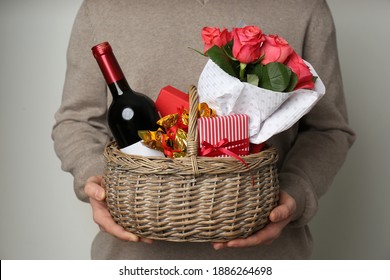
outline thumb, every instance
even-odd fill
[[[105,199],[105,191],[103,187],[102,186],[102,177],[100,176],[93,176],[89,178],[88,179],[84,187],[84,190],[88,197],[92,198],[96,200],[100,201]]]
[[[105,192],[103,188],[99,187],[97,187],[95,193],[95,199],[101,201],[105,199]]]
[[[280,196],[279,205],[271,211],[270,216],[270,220],[275,223],[287,219],[293,215],[295,211],[296,207],[296,205],[295,201],[291,196],[284,192],[281,192]]]

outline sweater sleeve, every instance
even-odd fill
[[[109,135],[106,124],[107,98],[107,87],[95,62],[91,53],[91,49],[94,39],[94,31],[88,15],[88,11],[87,2],[83,2],[75,19],[68,48],[67,57],[67,67],[61,105],[55,115],[55,123],[52,132],[52,138],[54,142],[54,148],[62,163],[62,169],[72,174],[74,178],[74,186],[75,192],[78,198],[83,201],[87,201],[87,197],[83,190],[84,185],[87,178],[93,175],[102,174],[104,161],[102,156],[104,147],[108,139]]]
[[[326,86],[326,92],[324,96],[310,112],[302,118],[299,124],[299,131],[292,148],[286,156],[279,174],[281,188],[294,197],[297,202],[297,211],[291,226],[300,226],[308,223],[315,214],[318,208],[318,199],[325,194],[345,159],[348,151],[355,138],[354,133],[349,126],[338,57],[335,28],[332,16],[326,1],[317,1],[308,25],[303,48],[303,58],[311,63]]]

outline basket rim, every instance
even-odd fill
[[[104,155],[107,165],[111,164],[118,169],[122,169],[135,174],[149,174],[153,173],[157,175],[165,175],[169,174],[188,175],[213,174],[222,174],[230,172],[235,173],[249,173],[268,165],[277,163],[278,158],[277,148],[270,146],[258,153],[241,156],[247,165],[243,164],[236,159],[231,157],[214,157],[196,156],[193,158],[187,157],[173,158],[158,156],[143,156],[126,154],[120,151],[115,141],[111,141],[105,146]],[[198,173],[193,170],[193,162],[195,159]]]

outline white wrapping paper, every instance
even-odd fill
[[[308,90],[300,89],[289,93],[276,92],[257,87],[248,83],[244,83],[225,72],[211,60],[209,60],[201,73],[198,83],[199,102],[206,102],[212,108],[216,110],[217,115],[224,116],[232,114],[245,114],[249,115],[249,128],[250,142],[256,144],[262,143],[271,137],[289,128],[299,120],[303,116],[310,111],[325,93],[325,87],[321,80],[311,65],[305,62],[310,68],[313,75],[318,77],[316,81],[314,90]]]

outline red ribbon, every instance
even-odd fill
[[[234,141],[229,142],[227,138],[224,138],[215,145],[210,144],[209,142],[205,141],[202,142],[202,147],[200,151],[200,155],[203,156],[207,156],[212,157],[219,156],[224,154],[235,158],[240,161],[245,162],[238,156],[241,155],[248,155],[250,151],[242,150],[249,146],[249,140],[248,138],[240,140]]]
[[[183,106],[177,108],[178,114],[178,119],[176,125],[177,127],[182,129],[187,132],[188,130],[188,125],[184,124],[183,121],[183,116],[182,116],[184,112],[184,110],[185,110]]]
[[[240,156],[249,154],[249,151],[243,149],[249,146],[249,137],[241,140],[233,141],[229,142],[227,138],[224,138],[215,145],[213,145],[204,140],[202,143],[202,147],[199,153],[202,156],[206,156],[213,157],[223,155],[223,154],[234,158],[240,162],[247,167],[252,176],[252,184],[254,187],[254,177],[248,165]]]
[[[175,150],[168,145],[167,145],[166,141],[168,141],[165,136],[166,135],[162,135],[162,143],[163,151],[165,155],[171,158],[174,158],[174,153],[177,152],[182,152],[179,150]],[[169,136],[168,139],[170,138]]]

